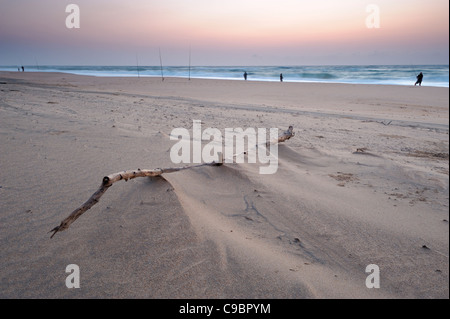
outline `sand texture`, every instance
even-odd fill
[[[449,89],[428,87],[305,83],[280,83],[168,78],[102,78],[53,73],[0,73],[0,298],[449,298]],[[281,132],[293,124],[296,136],[279,145],[279,171],[272,175],[259,175],[260,164],[228,164],[218,167],[203,167],[150,178],[140,178],[115,183],[95,206],[73,223],[68,230],[58,233],[51,240],[49,232],[96,191],[104,176],[125,170],[174,167],[169,155],[174,142],[169,138],[173,128],[192,129],[193,120],[202,120],[202,128],[279,128]],[[366,265],[375,264],[380,268],[380,289],[366,288]],[[68,289],[65,284],[69,263],[80,266],[80,289]]]

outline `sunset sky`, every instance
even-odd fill
[[[138,0],[129,1],[109,0],[0,0],[0,65],[34,65],[37,61],[42,65],[132,65],[136,63],[136,54],[141,65],[159,65],[159,47],[166,65],[187,65],[191,46],[192,65],[329,65],[352,64],[449,64],[449,0],[319,0],[315,1],[291,0]],[[66,6],[73,3],[80,7],[80,29],[66,29]],[[380,28],[368,28],[365,21],[370,14],[365,9],[370,4],[376,4],[380,10]]]

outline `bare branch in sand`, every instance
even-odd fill
[[[116,182],[123,180],[127,181],[139,177],[153,177],[162,175],[164,173],[171,173],[183,170],[206,166],[218,166],[222,165],[222,160],[220,155],[220,161],[216,162],[206,163],[198,165],[175,168],[159,169],[148,170],[148,169],[141,170],[141,169],[119,172],[104,177],[101,185],[97,191],[82,205],[71,213],[68,217],[63,220],[60,225],[51,230],[52,233],[51,238],[58,232],[68,229],[70,225],[84,213],[98,203],[102,195]]]
[[[271,141],[268,141],[265,145],[265,147],[270,147],[268,146],[273,145],[284,142],[294,136],[295,136],[295,132],[293,130],[293,125],[289,126],[288,130],[284,131],[278,138]],[[243,154],[248,154],[249,151],[248,150],[240,153],[234,154],[233,153],[233,158],[237,157]],[[253,148],[255,149],[259,147],[259,144],[256,144]]]
[[[58,232],[68,229],[71,224],[88,210],[98,203],[103,194],[116,182],[123,180],[127,181],[139,177],[151,177],[160,176],[164,174],[176,172],[184,170],[206,166],[222,166],[224,161],[222,153],[219,153],[219,160],[216,162],[205,163],[197,165],[174,168],[156,169],[142,169],[124,171],[112,174],[104,177],[99,188],[85,203],[75,210],[56,227],[51,230],[53,233],[50,238],[52,238]],[[278,143],[286,141],[295,135],[293,131],[293,126],[290,126],[289,129],[280,135],[277,141],[273,141],[272,143]]]
[[[293,126],[289,126],[288,130],[287,130],[281,134],[278,138],[277,143],[280,143],[290,139],[291,137],[295,136],[295,134],[293,130]]]
[[[365,148],[357,148],[355,152],[352,153],[355,154],[359,154],[371,156],[376,157],[382,157],[380,156],[366,151],[369,149]]]

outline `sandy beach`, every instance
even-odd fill
[[[0,72],[0,298],[409,298],[449,298],[449,88],[430,87],[210,80],[174,78],[104,78],[55,73]],[[151,178],[140,178],[114,184],[95,206],[73,223],[68,230],[58,233],[51,239],[49,232],[96,191],[104,176],[125,170],[176,167],[170,159],[170,149],[176,143],[169,137],[174,128],[192,129],[194,120],[200,120],[203,128],[279,128],[280,132],[293,125],[296,136],[278,146],[279,164],[277,174],[259,175],[259,165],[248,163],[198,168]],[[80,289],[67,289],[65,282],[69,263],[80,267]],[[367,265],[378,265],[380,272],[380,288],[366,288]]]

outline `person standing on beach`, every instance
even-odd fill
[[[23,73],[24,71],[24,66],[21,67],[22,71]]]
[[[417,81],[415,83],[415,87],[418,83],[420,87],[423,79],[423,74],[421,71],[418,76],[417,74]]]
[[[282,72],[280,75],[280,83],[281,81],[282,83],[284,78]]]
[[[244,72],[244,76],[243,74],[244,77],[244,80],[247,80],[247,72]]]

